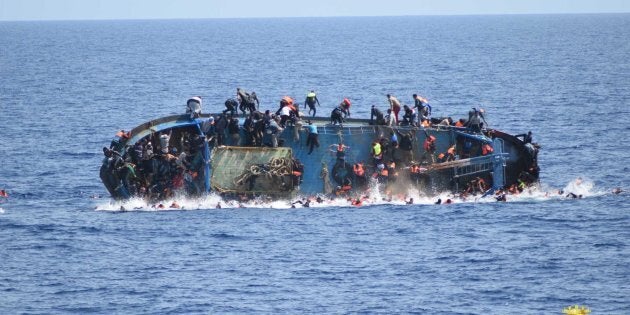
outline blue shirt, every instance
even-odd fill
[[[318,126],[312,125],[308,125],[307,127],[309,131],[309,133],[316,134],[318,134],[317,127]]]

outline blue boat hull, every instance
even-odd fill
[[[493,188],[497,189],[517,183],[522,174],[533,168],[537,169],[535,152],[530,151],[521,140],[511,135],[495,130],[488,130],[479,134],[470,133],[464,128],[441,126],[426,129],[417,127],[399,126],[394,127],[370,125],[368,120],[355,119],[347,121],[343,127],[332,125],[325,118],[315,118],[311,120],[318,130],[319,145],[310,155],[307,143],[308,133],[304,127],[296,130],[294,126],[287,126],[280,136],[281,147],[290,148],[293,157],[304,165],[300,180],[289,191],[281,190],[269,193],[313,195],[331,193],[327,185],[333,188],[343,185],[344,178],[349,178],[354,189],[363,180],[352,173],[352,165],[359,163],[365,165],[367,178],[377,171],[371,152],[372,142],[381,138],[390,139],[393,133],[412,134],[412,151],[393,148],[386,153],[385,159],[396,161],[400,180],[397,186],[390,188],[397,192],[413,187],[429,195],[446,190],[455,192],[462,191],[471,178],[484,178]],[[158,134],[171,131],[184,130],[188,133],[202,134],[201,126],[208,114],[192,120],[187,114],[161,118],[147,122],[133,129],[128,139],[121,144],[120,155],[126,157],[134,144],[142,139],[151,141],[155,145],[159,143]],[[202,161],[196,169],[196,188],[194,194],[213,192],[211,181],[214,169],[231,165],[212,165],[214,146],[205,142],[197,154]],[[454,161],[443,163],[431,163],[423,149],[423,144],[428,135],[436,137],[436,146],[435,155],[441,152],[446,152],[452,145],[456,145],[459,158]],[[112,197],[118,199],[127,199],[138,191],[126,191],[125,186],[115,182],[120,176],[109,175],[106,170],[101,170],[101,177]],[[418,164],[423,160],[429,164],[423,164],[425,173],[420,180],[409,177],[408,165]],[[335,148],[340,142],[346,146],[344,160],[337,158]],[[482,156],[481,147],[485,142],[494,146],[494,152]],[[184,144],[172,139],[170,145],[182,151]],[[537,172],[530,176],[530,182],[538,180]],[[248,188],[244,188],[234,193],[249,193]],[[245,135],[241,129],[240,139],[244,139]],[[328,174],[322,177],[323,167]],[[263,142],[269,142],[264,137]]]

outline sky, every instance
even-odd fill
[[[537,14],[560,13],[630,13],[630,0],[310,0],[306,1],[298,0],[0,0],[0,21],[39,20],[87,20],[120,19],[170,19],[193,18],[241,18],[264,17],[310,17],[333,16],[391,16],[414,15],[466,15],[489,14]]]

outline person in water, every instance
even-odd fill
[[[309,107],[309,113],[310,115],[311,111],[313,112],[312,116],[315,117],[316,115],[316,105],[317,105],[321,106],[314,90],[311,90],[307,95],[304,104],[304,108]]]

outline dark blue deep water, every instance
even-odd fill
[[[0,22],[0,184],[11,196],[0,204],[0,314],[30,313],[292,313],[547,314],[561,314],[563,308],[572,304],[588,305],[595,314],[630,314],[630,143],[630,15],[594,15],[347,18],[57,22]],[[102,146],[108,145],[115,132],[161,116],[182,112],[187,96],[202,95],[206,111],[218,111],[239,86],[257,92],[264,108],[274,108],[282,95],[294,95],[300,102],[308,90],[316,89],[326,115],[344,96],[353,99],[353,116],[366,117],[371,103],[385,107],[388,92],[409,103],[414,92],[429,97],[437,115],[464,116],[473,105],[487,109],[490,126],[516,134],[531,130],[543,148],[540,158],[542,188],[504,203],[467,201],[438,206],[427,200],[409,207],[396,202],[362,207],[346,207],[343,202],[315,208],[290,209],[282,200],[269,205],[214,209],[215,199],[182,201],[191,211],[116,211],[98,177]],[[584,199],[547,198],[543,193],[568,189],[584,195]],[[617,186],[626,191],[617,196],[610,193]]]

